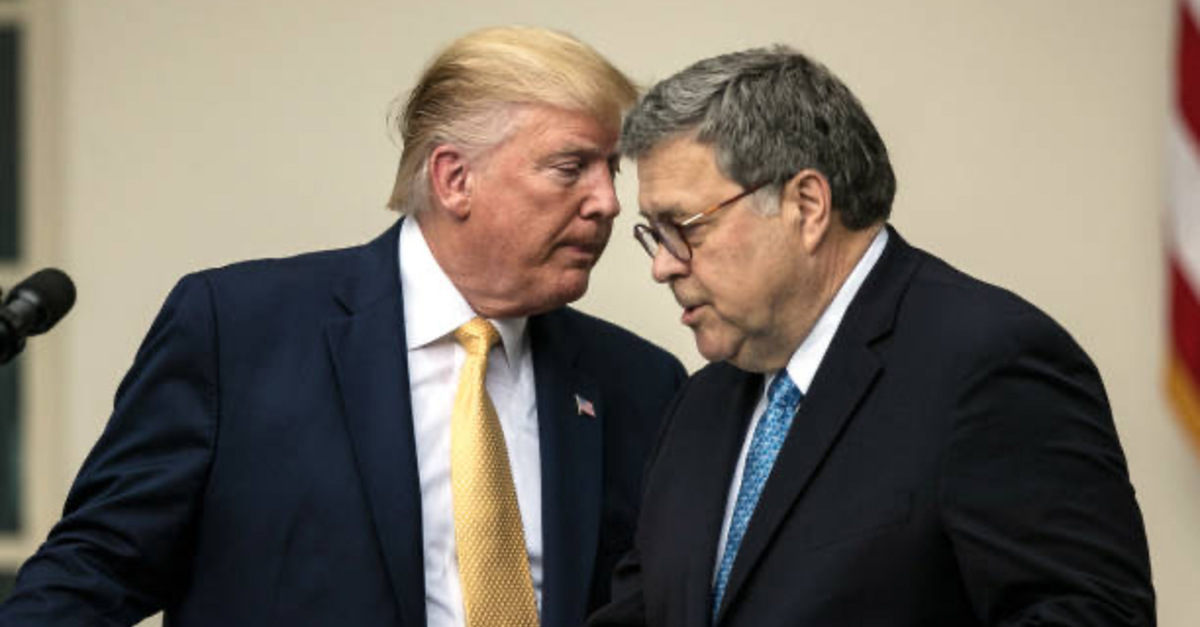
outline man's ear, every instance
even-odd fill
[[[818,248],[829,232],[834,218],[833,214],[831,185],[825,175],[814,169],[803,169],[786,182],[781,194],[781,210],[788,213],[787,217],[793,222],[801,238],[801,242],[806,251],[811,253]]]
[[[430,183],[431,199],[435,204],[446,209],[450,214],[459,219],[465,219],[469,216],[471,205],[471,194],[473,183],[473,174],[470,163],[462,150],[456,146],[448,144],[442,144],[433,149],[428,159],[428,170]]]

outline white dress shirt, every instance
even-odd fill
[[[821,362],[850,304],[868,275],[882,254],[888,239],[887,227],[881,229],[802,343],[794,353],[786,367],[787,372],[802,393],[806,394]],[[728,491],[725,514],[717,550],[713,578],[714,584],[720,567],[748,453],[753,434],[767,407],[767,390],[779,371],[764,376],[763,388],[746,432],[731,484]]]
[[[410,390],[422,502],[422,523],[427,625],[431,627],[463,627],[464,614],[456,548],[450,469],[451,414],[465,352],[452,335],[458,327],[477,316],[434,259],[415,219],[404,219],[398,243]],[[534,373],[526,318],[492,319],[502,341],[489,352],[486,386],[501,423],[520,509],[534,589],[540,612],[543,568],[540,461]]]

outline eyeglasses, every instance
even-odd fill
[[[656,256],[660,246],[664,247],[673,256],[682,261],[689,261],[692,257],[692,248],[686,237],[686,229],[706,217],[721,209],[732,205],[767,185],[769,180],[751,186],[735,196],[677,222],[669,221],[660,221],[651,217],[648,224],[637,224],[634,228],[634,237],[652,258]]]

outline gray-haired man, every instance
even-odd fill
[[[643,223],[635,233],[653,259],[652,276],[672,290],[701,353],[713,363],[693,376],[674,402],[649,471],[634,549],[617,569],[613,603],[594,616],[591,625],[722,626],[1153,625],[1155,605],[1143,526],[1098,372],[1066,331],[1021,298],[967,276],[906,242],[887,224],[895,183],[884,144],[856,98],[827,69],[793,50],[773,47],[706,59],[655,86],[625,119],[622,150],[637,161]]]

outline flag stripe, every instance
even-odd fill
[[[1193,244],[1200,241],[1200,206],[1200,145],[1190,139],[1179,115],[1172,115],[1168,117],[1167,152],[1167,231],[1169,245],[1168,253],[1174,256],[1181,272],[1192,286],[1200,285],[1200,246]]]
[[[1194,142],[1200,138],[1200,32],[1197,28],[1196,16],[1192,13],[1189,3],[1181,1],[1179,13],[1178,51],[1176,67],[1177,91],[1179,112]]]
[[[1167,140],[1169,181],[1166,224],[1170,234],[1168,239],[1170,343],[1167,368],[1166,391],[1182,424],[1200,452],[1200,301],[1197,289],[1200,284],[1200,31],[1197,27],[1197,18],[1200,14],[1200,0],[1179,0],[1174,109],[1171,114]]]
[[[1174,257],[1170,261],[1171,325],[1175,355],[1195,383],[1200,381],[1200,303]]]
[[[1180,360],[1173,356],[1167,368],[1167,393],[1181,422],[1191,437],[1192,444],[1200,451],[1200,392],[1197,388],[1192,377],[1187,373],[1186,368]]]

